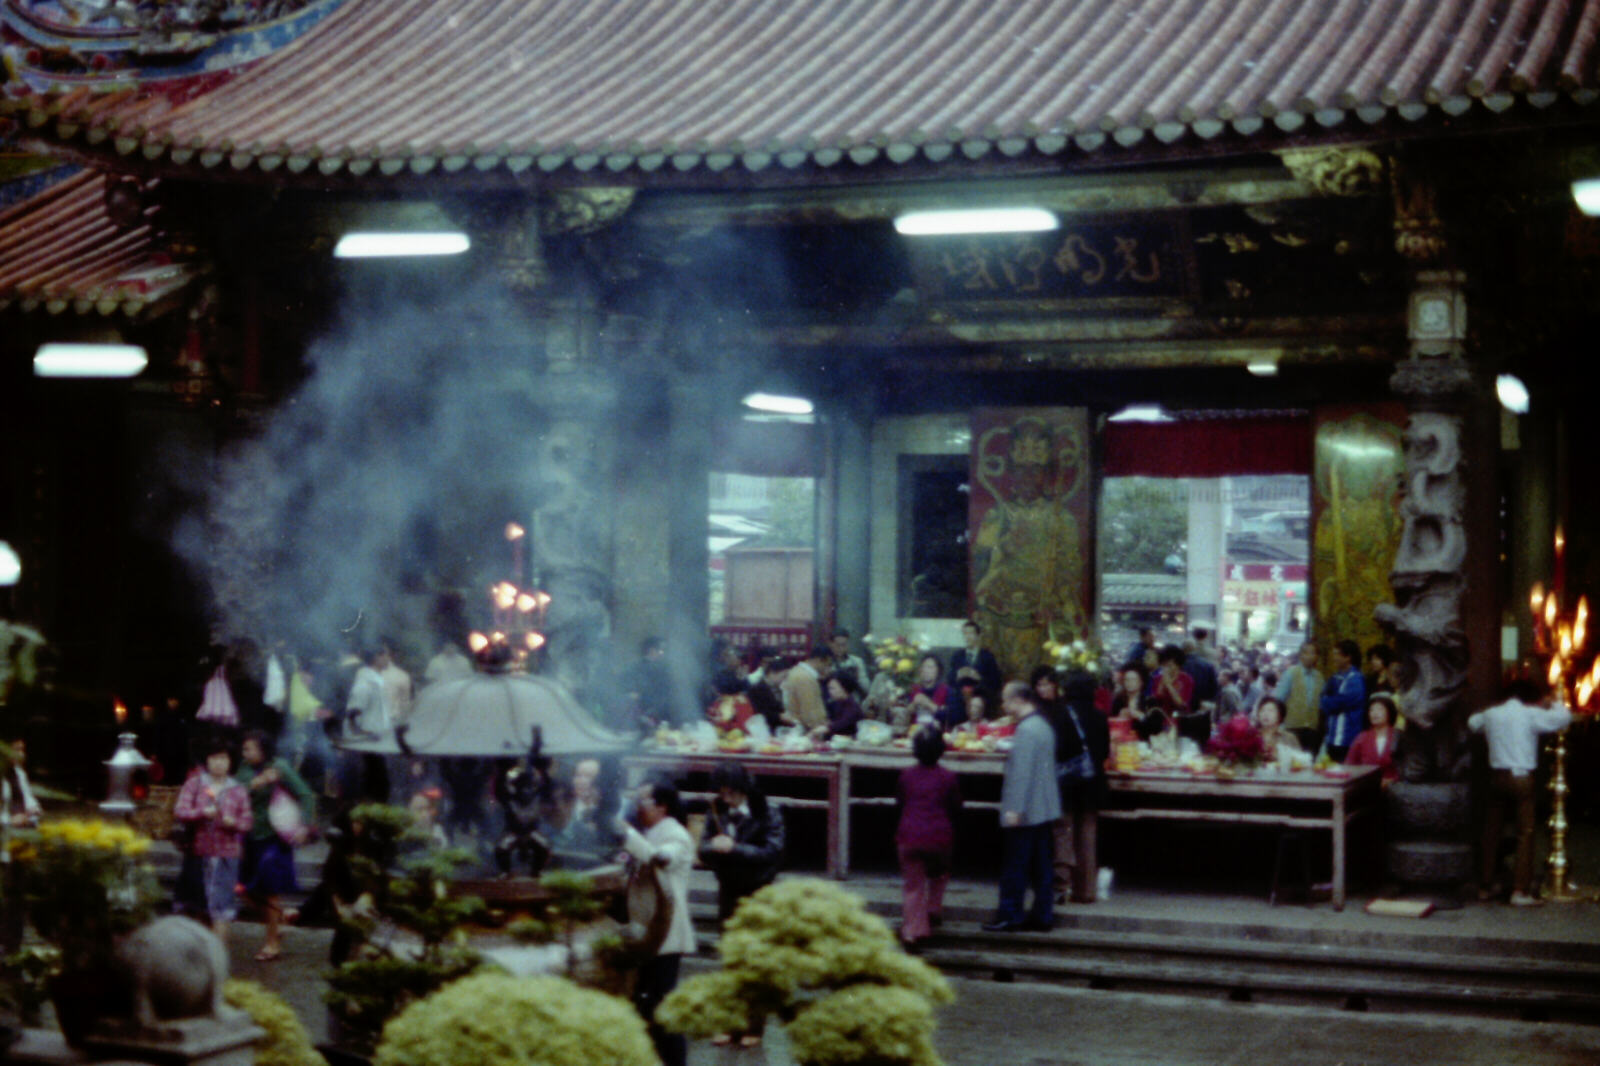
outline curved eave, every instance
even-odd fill
[[[636,152],[597,146],[592,150],[529,148],[512,153],[470,151],[470,146],[448,146],[378,157],[357,157],[315,149],[302,153],[240,149],[225,145],[179,146],[150,137],[119,133],[115,124],[86,124],[54,117],[36,103],[0,106],[18,118],[22,134],[41,146],[75,150],[120,170],[149,166],[217,177],[259,175],[286,182],[340,179],[373,182],[426,177],[434,181],[543,178],[556,182],[649,185],[694,182],[697,178],[782,184],[870,170],[881,176],[899,171],[1115,164],[1126,159],[1246,154],[1306,143],[1384,140],[1449,131],[1477,119],[1490,131],[1496,121],[1523,118],[1522,126],[1570,108],[1583,109],[1576,117],[1568,110],[1566,123],[1595,121],[1591,108],[1600,91],[1580,90],[1497,94],[1491,98],[1453,97],[1435,104],[1410,103],[1232,118],[1206,117],[1187,121],[1066,134],[1050,133],[941,141],[869,143],[823,148],[799,145],[757,152],[717,151]]]
[[[104,90],[14,91],[4,106],[28,132],[110,157],[218,174],[258,172],[282,181],[495,175],[583,182],[782,181],[867,171],[1061,165],[1064,161],[1263,150],[1284,143],[1354,139],[1480,120],[1485,127],[1570,102],[1585,107],[1594,100],[1600,0],[1020,0],[944,0],[926,5],[881,0],[675,0],[349,0],[297,40],[202,92],[180,79],[170,85],[107,83]]]
[[[168,262],[157,246],[152,226],[118,227],[105,212],[105,175],[87,170],[74,174],[0,213],[0,313],[146,318],[164,312],[197,275],[193,266]]]

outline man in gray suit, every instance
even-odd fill
[[[1003,709],[1019,721],[1005,766],[1001,802],[1001,824],[1004,835],[1004,854],[999,889],[999,904],[995,920],[982,926],[985,931],[1050,930],[1053,926],[1053,823],[1062,816],[1055,760],[1056,737],[1052,726],[1039,711],[1036,695],[1026,683],[1013,681],[1003,689]],[[1024,912],[1026,892],[1031,885],[1034,899],[1031,910]]]

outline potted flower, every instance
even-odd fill
[[[779,881],[749,896],[729,920],[718,946],[724,967],[718,972],[690,977],[662,1002],[655,1018],[664,1028],[697,1037],[755,1029],[770,1014],[784,1024],[798,1061],[814,1065],[936,1066],[940,1061],[932,1047],[933,1006],[953,999],[949,984],[935,968],[903,951],[885,921],[867,911],[860,898],[827,881],[805,878]]]
[[[1259,731],[1249,718],[1243,715],[1237,715],[1224,721],[1207,743],[1207,752],[1218,760],[1217,775],[1224,779],[1234,776],[1241,770],[1253,770],[1264,757],[1265,747]]]
[[[1097,675],[1101,670],[1102,650],[1090,641],[1078,635],[1064,640],[1057,640],[1052,630],[1052,636],[1043,643],[1043,650],[1054,662],[1057,668],[1064,673],[1082,673]]]
[[[22,864],[30,918],[37,931],[60,950],[60,971],[48,983],[62,1033],[70,1043],[78,1042],[93,1019],[116,1011],[112,961],[117,939],[151,920],[163,894],[147,858],[151,841],[127,826],[96,819],[67,819],[45,824],[13,843],[13,860]]]
[[[869,633],[864,640],[879,673],[888,675],[889,679],[902,689],[914,682],[917,663],[928,648],[927,639],[919,637],[915,639],[902,635],[880,640]]]

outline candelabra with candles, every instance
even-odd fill
[[[551,597],[543,590],[522,588],[527,531],[520,525],[512,522],[507,524],[505,534],[512,550],[512,579],[496,583],[490,590],[492,624],[488,632],[476,631],[469,636],[469,649],[482,661],[523,673],[538,666],[546,640],[544,628]]]
[[[1549,657],[1545,676],[1554,694],[1578,716],[1586,711],[1600,683],[1600,656],[1594,660],[1588,673],[1583,673],[1577,665],[1586,647],[1589,608],[1586,597],[1581,597],[1571,615],[1563,615],[1560,600],[1560,589],[1563,537],[1558,529],[1555,542],[1557,563],[1555,585],[1548,593],[1537,583],[1530,596],[1536,654]],[[1566,800],[1569,792],[1566,776],[1568,728],[1561,729],[1552,742],[1551,813],[1548,822],[1551,841],[1542,898],[1557,902],[1592,901],[1594,893],[1581,890],[1568,876]]]

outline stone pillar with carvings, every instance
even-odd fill
[[[1469,588],[1469,408],[1475,384],[1463,351],[1466,334],[1465,275],[1446,264],[1447,240],[1437,209],[1436,186],[1401,160],[1390,161],[1395,208],[1395,249],[1413,267],[1408,316],[1408,354],[1396,367],[1390,385],[1408,404],[1401,539],[1390,576],[1395,603],[1376,607],[1377,620],[1392,632],[1399,663],[1400,698],[1406,721],[1398,754],[1402,778],[1388,792],[1386,866],[1394,881],[1442,890],[1452,902],[1470,875],[1473,854],[1468,831],[1469,794],[1465,781],[1472,763],[1466,728],[1470,651],[1465,614]]]
[[[1404,438],[1406,468],[1401,540],[1390,576],[1395,602],[1377,607],[1378,620],[1393,631],[1401,665],[1402,701],[1408,725],[1402,742],[1403,776],[1407,781],[1460,781],[1469,769],[1462,702],[1468,683],[1469,647],[1463,618],[1468,573],[1466,412],[1475,387],[1463,350],[1466,334],[1465,275],[1444,264],[1448,245],[1438,212],[1435,185],[1401,160],[1392,161],[1396,251],[1414,267],[1408,314],[1408,357],[1397,365],[1391,384],[1411,411]]]

